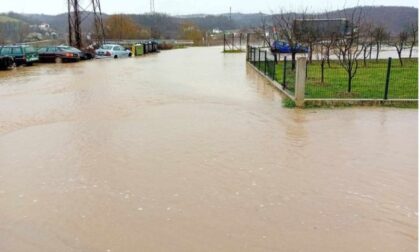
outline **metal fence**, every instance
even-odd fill
[[[331,61],[329,65],[326,61],[315,61],[307,65],[307,77],[305,93],[305,98],[310,98],[353,99],[381,99],[385,100],[392,99],[418,99],[418,66],[417,59],[403,59],[401,64],[399,60],[389,58],[388,60],[370,60],[365,62],[359,60],[357,71],[350,83],[348,73],[338,61]]]
[[[266,76],[282,85],[283,88],[290,93],[293,94],[294,90],[294,85],[295,73],[292,69],[291,62],[288,62],[286,56],[280,63],[278,60],[277,55],[272,53],[268,48],[256,47],[248,46],[247,51],[247,61],[249,62],[266,75]]]
[[[390,59],[359,61],[357,71],[349,84],[349,76],[345,69],[338,60],[324,61],[314,61],[311,63],[307,63],[305,93],[305,99],[374,99],[378,100],[401,99],[418,99],[418,59],[402,59],[401,62],[397,59]],[[292,65],[290,57],[285,56],[281,58],[274,54],[267,48],[248,46],[247,55],[247,60],[267,76],[271,79],[279,83],[288,92],[293,95],[295,92],[295,86],[296,72]]]

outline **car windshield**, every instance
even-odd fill
[[[25,52],[28,53],[34,53],[35,51],[36,50],[32,47],[25,47]]]
[[[72,52],[74,51],[70,48],[57,47],[59,48],[56,48],[60,51],[67,52]]]
[[[82,52],[78,49],[73,47],[67,46],[60,46],[59,48],[63,49],[62,50],[69,51],[78,52]]]
[[[113,46],[107,45],[103,45],[101,48],[101,49],[108,50],[112,50]]]
[[[18,47],[14,47],[16,48],[12,48],[12,54],[22,54],[22,48]]]

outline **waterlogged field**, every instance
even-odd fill
[[[77,64],[43,65],[0,73],[0,247],[2,252],[143,251],[417,251],[418,232],[417,183],[417,136],[418,119],[417,110],[386,108],[362,108],[323,110],[284,109],[282,105],[282,96],[252,69],[246,66],[244,54],[223,54],[220,47],[169,51],[141,58],[114,60],[99,60]]]

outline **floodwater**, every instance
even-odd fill
[[[418,122],[417,109],[367,108],[304,110],[282,108],[280,94],[245,65],[245,54],[223,55],[219,47],[167,51],[142,58],[85,62],[77,64],[43,65],[0,73],[0,252],[58,252],[214,251],[417,251],[418,230],[417,185],[417,132]]]

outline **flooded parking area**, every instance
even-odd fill
[[[218,47],[175,50],[140,58],[113,60],[98,60],[76,64],[50,64],[0,72],[0,251],[5,252],[58,252],[201,251],[417,251],[418,207],[417,133],[418,121],[417,110],[386,108],[359,108],[304,110],[283,108],[280,94],[245,64],[245,54],[223,55]]]

